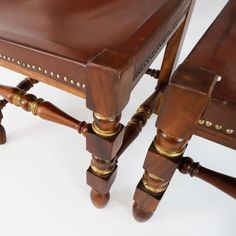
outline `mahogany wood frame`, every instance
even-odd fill
[[[134,62],[131,56],[111,50],[105,49],[88,63],[89,70],[85,93],[72,87],[66,86],[56,81],[49,80],[47,77],[12,64],[7,61],[0,61],[0,66],[19,72],[29,77],[14,88],[0,85],[0,93],[4,98],[0,103],[0,123],[2,119],[2,109],[9,102],[44,119],[64,125],[74,129],[86,137],[86,148],[92,155],[91,164],[87,171],[87,183],[91,188],[91,199],[95,206],[99,208],[105,207],[109,200],[111,187],[116,177],[118,160],[121,155],[140,133],[148,120],[153,113],[159,113],[157,124],[157,134],[149,149],[144,165],[145,172],[136,190],[134,197],[135,202],[133,209],[134,215],[137,220],[142,221],[149,219],[163,196],[176,169],[186,174],[195,175],[215,185],[235,198],[235,178],[216,173],[206,169],[193,162],[190,158],[182,158],[188,141],[194,133],[195,128],[208,101],[217,79],[216,75],[192,68],[183,68],[193,73],[193,83],[201,89],[196,93],[193,87],[187,87],[184,82],[176,76],[168,86],[170,78],[176,65],[195,2],[193,0],[187,14],[183,20],[179,22],[175,31],[165,39],[166,48],[162,65],[160,70],[147,69],[155,58],[147,62],[138,76],[139,78],[145,72],[158,80],[158,84],[152,95],[142,104],[126,126],[120,123],[122,111],[127,104],[132,90],[138,80],[130,80],[134,73]],[[87,108],[93,111],[93,124],[88,124],[84,121],[79,121],[65,113],[50,103],[26,93],[38,80],[86,99]],[[174,122],[170,121],[174,108],[171,112],[167,107],[172,106],[176,100],[180,100],[175,108],[179,110],[187,119],[183,125],[180,117]],[[4,127],[0,124],[0,144],[6,143],[6,133]],[[206,76],[208,83],[202,86],[198,84],[198,75]],[[193,104],[197,105],[189,112],[187,108]],[[163,43],[155,55],[162,49]],[[104,93],[109,100],[104,100]],[[182,97],[187,97],[188,102]]]

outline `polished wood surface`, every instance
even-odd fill
[[[29,2],[15,0],[9,3],[6,1],[1,1],[0,6],[0,60],[7,61],[16,66],[18,65],[25,70],[36,73],[40,76],[46,77],[59,87],[58,83],[62,84],[61,88],[68,87],[78,90],[81,94],[86,91],[87,78],[91,76],[89,74],[90,68],[86,66],[105,50],[109,50],[132,57],[135,62],[133,73],[129,78],[132,88],[134,87],[156,57],[184,20],[189,8],[190,0],[148,0],[145,2],[141,0],[133,0],[129,1],[123,0],[107,1],[109,0],[97,1],[93,0],[85,1],[70,1],[70,6],[68,7],[68,2],[64,0],[56,1],[37,1]],[[16,21],[11,16],[12,14],[22,20]],[[103,67],[100,63],[98,67]],[[29,19],[33,14],[33,18]],[[88,93],[87,97],[91,97]]]
[[[168,188],[176,169],[185,174],[194,175],[210,183],[235,198],[235,178],[214,172],[183,156],[189,141],[194,133],[231,147],[236,148],[236,118],[235,55],[235,2],[230,0],[220,15],[190,54],[172,76],[183,42],[195,2],[194,0],[117,0],[113,1],[77,0],[67,1],[63,0],[31,1],[0,1],[0,65],[28,76],[33,79],[23,81],[16,87],[0,86],[0,94],[5,100],[0,101],[0,110],[9,102],[42,118],[74,129],[86,137],[86,149],[93,156],[87,172],[87,183],[91,188],[90,197],[96,207],[103,208],[109,203],[111,186],[115,181],[118,169],[118,161],[122,154],[138,136],[153,113],[158,113],[158,118],[156,123],[157,133],[147,152],[143,167],[144,173],[135,191],[133,210],[134,217],[139,221],[144,222],[152,216]],[[37,80],[86,99],[86,105],[93,113],[93,122],[89,124],[75,119],[48,102],[26,93]],[[125,127],[121,122],[122,113],[129,101],[133,89],[145,73],[157,79],[157,85],[154,91],[138,109]],[[149,69],[150,65],[166,45],[161,69]],[[0,123],[0,144],[7,140],[4,127]],[[4,118],[0,112],[0,121]],[[16,17],[21,20],[15,22]]]

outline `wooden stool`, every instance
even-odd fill
[[[160,84],[166,85],[177,60],[178,55],[194,4],[192,0],[128,0],[100,1],[92,0],[84,1],[80,0],[74,1],[27,1],[14,0],[0,2],[0,65],[30,77],[23,81],[16,87],[0,86],[0,93],[4,98],[0,105],[1,110],[9,102],[45,119],[70,127],[83,134],[86,138],[86,148],[92,155],[92,161],[87,173],[87,184],[92,187],[91,196],[92,200],[97,207],[104,207],[109,199],[109,192],[117,174],[117,160],[122,153],[137,136],[148,119],[155,110],[159,100],[161,89],[159,85],[150,97],[138,110],[126,127],[120,123],[121,115],[130,98],[130,94],[145,72],[156,78],[159,78]],[[79,121],[66,114],[50,103],[25,92],[39,81],[45,83],[86,99],[86,107],[93,111],[94,120],[92,124]],[[164,60],[160,71],[148,69],[151,64],[165,45],[166,47]],[[0,125],[0,142],[5,144],[6,138],[5,129]]]
[[[144,221],[150,218],[161,200],[176,169],[179,169],[181,173],[196,176],[210,183],[236,199],[236,178],[228,176],[212,171],[201,166],[188,157],[183,157],[188,142],[191,138],[193,134],[195,134],[231,148],[236,149],[236,85],[235,81],[236,73],[236,1],[229,1],[221,13],[184,62],[179,67],[173,76],[168,86],[164,86],[161,106],[158,110],[159,116],[156,124],[157,130],[157,134],[148,151],[144,165],[145,173],[142,179],[138,185],[134,197],[134,201],[133,212],[136,219],[140,221]]]

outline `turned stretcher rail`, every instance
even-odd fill
[[[160,74],[160,70],[153,69],[149,68],[146,72],[145,74],[149,75],[155,79],[159,79]]]
[[[32,87],[35,82],[30,79],[26,79],[20,83],[17,87],[12,87],[8,86],[0,85],[0,94],[4,99],[2,101],[3,105],[8,103],[8,102],[22,108],[26,111],[31,112],[35,115],[45,120],[51,121],[74,129],[86,136],[88,129],[91,129],[91,124],[88,124],[84,121],[80,121],[70,116],[49,102],[45,101],[41,98],[37,98],[35,95],[26,93],[26,90],[28,90]],[[122,146],[117,154],[117,158],[122,154],[131,143],[135,140],[146,124],[147,120],[150,118],[157,106],[161,93],[160,94],[161,88],[157,87],[153,94],[141,105],[137,111],[133,116],[130,121],[127,125]]]
[[[148,120],[154,112],[159,102],[159,100],[162,94],[161,92],[162,88],[158,87],[156,89],[150,97],[141,105],[137,111],[132,117],[130,121],[128,123],[125,128],[125,132],[123,142],[121,147],[117,154],[118,159],[127,148],[138,136],[141,132],[143,128],[146,124]]]
[[[67,126],[76,130],[84,135],[86,135],[87,129],[88,129],[88,125],[84,121],[82,122],[75,119],[64,112],[55,106],[51,103],[44,100],[40,98],[38,99],[35,95],[29,94],[26,93],[25,90],[19,89],[19,88],[0,85],[0,95],[7,101],[17,106],[19,106],[23,109],[29,112],[31,112],[35,115],[40,117],[40,118]]]
[[[7,105],[8,101],[6,99],[2,99],[1,101],[0,99],[0,144],[4,144],[5,143],[7,138],[6,137],[6,132],[4,128],[1,123],[3,118],[3,116],[2,112],[3,108]],[[34,85],[35,84],[39,82],[35,80],[30,78],[26,78],[17,85],[17,88],[21,89],[25,91],[27,91],[31,89]]]
[[[236,199],[236,178],[216,172],[206,168],[202,166],[198,163],[193,161],[190,157],[187,157],[183,158],[179,166],[179,168],[180,172],[184,174],[188,174],[192,177],[195,176],[205,181],[214,186],[220,190],[224,192],[230,196]]]

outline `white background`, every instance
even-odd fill
[[[103,210],[95,209],[90,201],[89,196],[90,189],[86,184],[85,172],[90,162],[90,154],[85,151],[85,139],[73,130],[44,121],[12,106],[7,106],[4,110],[4,118],[3,123],[7,130],[8,140],[7,144],[0,147],[0,236],[33,236],[98,235],[166,235],[236,236],[236,202],[225,194],[198,179],[176,173],[156,213],[150,221],[144,224],[137,223],[132,217],[131,207],[133,194],[136,186],[143,173],[142,166],[146,152],[155,134],[154,124],[157,117],[152,117],[140,136],[128,149],[120,160],[117,179],[112,188],[110,204]],[[235,151],[203,139],[194,136],[188,147],[187,154],[193,157],[195,161],[200,161],[202,165],[227,174],[236,176],[236,162]],[[227,0],[198,0],[180,59],[183,60],[225,4]],[[43,84],[39,84],[31,91],[39,96],[49,100],[70,114],[80,119],[91,121],[91,112],[85,108],[85,101],[81,99]],[[153,91],[155,81],[145,75],[132,95],[130,103],[125,109],[122,121],[125,125],[140,103]],[[24,77],[4,69],[0,69],[0,83],[15,85]],[[159,67],[158,59],[152,67]]]

